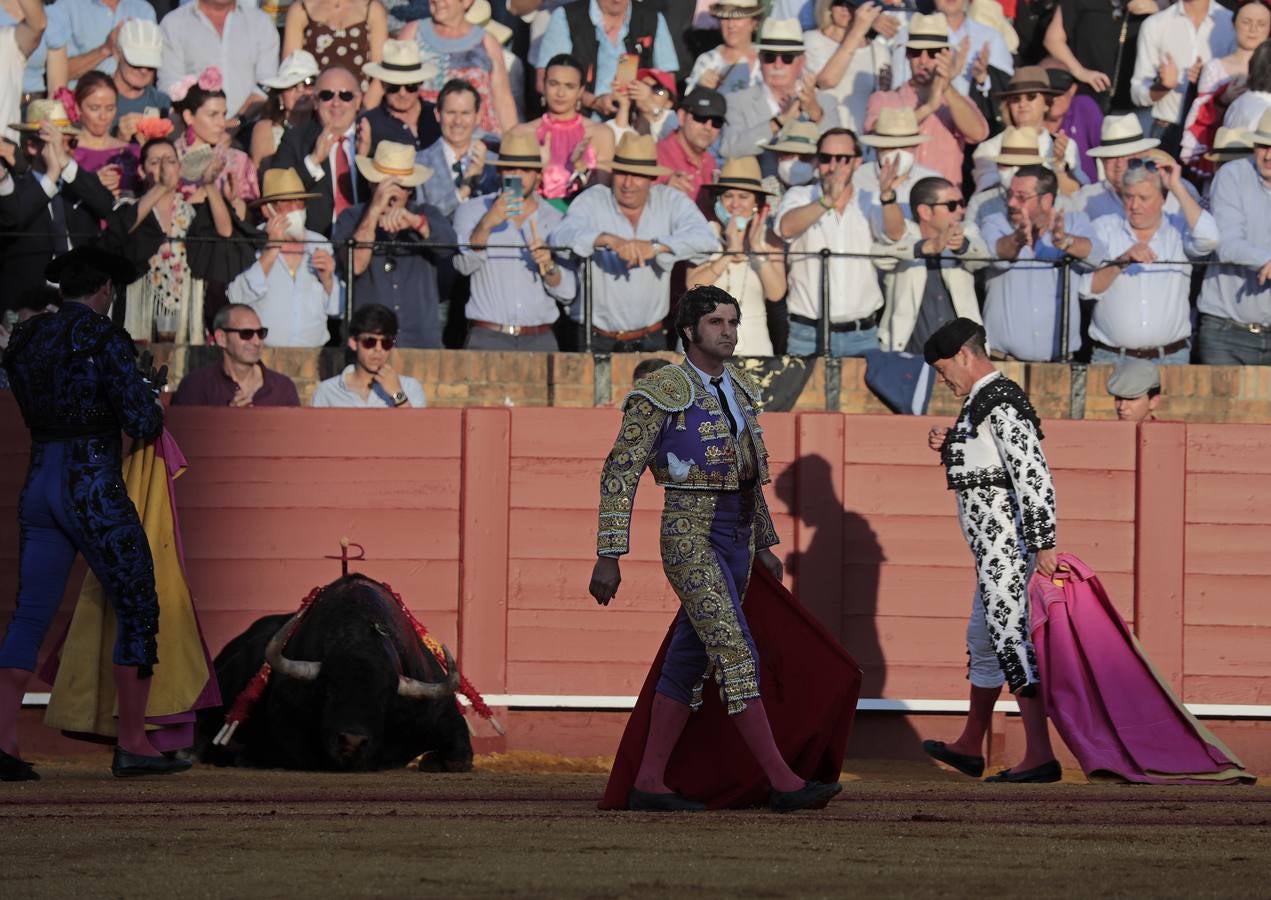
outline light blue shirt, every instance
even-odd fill
[[[1271,191],[1265,186],[1252,157],[1227,163],[1219,170],[1212,183],[1210,209],[1217,223],[1220,239],[1216,255],[1222,264],[1208,268],[1198,304],[1200,312],[1248,324],[1271,324],[1271,281],[1264,285],[1258,283],[1258,272],[1271,258]]]
[[[815,0],[774,0],[769,18],[775,20],[798,19],[801,27],[804,31],[815,30],[817,26],[815,14]]]
[[[625,45],[631,14],[629,6],[626,19],[619,33],[617,43],[611,43],[602,25],[601,13],[596,0],[589,0],[590,19],[594,24],[598,44],[595,68],[595,95],[602,95],[610,91],[616,71],[619,56],[625,53]],[[555,55],[572,52],[573,45],[564,9],[558,8],[552,12],[548,27],[539,46],[538,55],[533,64],[540,69]],[[670,33],[663,17],[659,12],[653,46],[653,68],[673,72],[678,70],[679,62]]]
[[[56,3],[45,8],[47,24],[40,42],[28,58],[24,72],[22,89],[24,93],[44,92],[46,87],[45,76],[49,49],[59,49],[66,45],[69,35],[69,29],[64,17],[64,13],[58,8],[64,4]],[[15,26],[19,21],[0,8],[0,27]]]
[[[355,365],[348,365],[340,374],[319,383],[310,402],[310,407],[343,408],[389,408],[392,404],[386,390],[377,391],[373,386],[364,399],[359,392],[349,388],[345,382],[345,378],[354,372]],[[426,408],[425,393],[419,381],[410,376],[400,375],[399,380],[411,408]]]
[[[263,326],[270,330],[265,345],[273,347],[322,347],[329,339],[327,317],[341,315],[344,303],[344,287],[339,277],[333,274],[333,288],[329,295],[312,268],[312,254],[319,249],[332,254],[332,246],[320,235],[307,230],[303,256],[294,275],[289,271],[284,257],[280,253],[266,275],[259,259],[230,283],[227,292],[229,302],[246,304],[255,310]]]
[[[157,22],[153,6],[145,0],[119,0],[118,6],[113,11],[100,0],[58,0],[50,9],[58,9],[61,19],[58,29],[65,28],[64,32],[57,35],[58,40],[64,36],[68,59],[81,55],[104,44],[115,26],[130,19],[141,19]],[[108,74],[113,74],[116,68],[116,61],[113,55],[98,63],[96,68]],[[57,47],[50,38],[49,47]],[[72,90],[76,82],[71,82]]]
[[[571,248],[575,254],[593,263],[593,326],[614,333],[642,329],[665,318],[669,310],[670,273],[674,263],[684,259],[704,257],[721,249],[718,238],[697,206],[681,191],[665,185],[652,185],[638,224],[634,229],[607,186],[596,185],[579,193],[561,223],[546,240],[550,246]],[[614,251],[594,249],[594,241],[603,232],[627,239],[635,238],[665,245],[671,252],[659,254],[652,263],[630,270]],[[582,321],[582,298],[576,300],[569,315],[576,321]]]
[[[527,248],[532,239],[531,222],[541,239],[552,232],[565,218],[556,208],[539,199],[534,210],[518,228],[510,219],[491,230],[488,244],[484,250],[463,246],[453,261],[456,272],[471,276],[471,292],[466,311],[469,319],[506,325],[529,326],[554,323],[558,317],[557,300],[567,304],[576,296],[576,276],[572,267],[560,265],[561,281],[555,289],[545,283]],[[459,206],[453,219],[459,245],[469,244],[474,229],[498,197],[496,193],[468,200]]]
[[[1048,362],[1058,359],[1061,315],[1060,294],[1062,279],[1061,268],[1052,264],[1066,255],[1053,245],[1049,232],[1043,234],[1035,247],[1021,247],[1014,261],[997,260],[996,242],[1015,231],[1005,214],[996,212],[985,217],[980,225],[983,238],[994,260],[986,271],[986,299],[982,316],[991,348],[1025,361]],[[1086,261],[1074,264],[1069,277],[1069,324],[1068,349],[1075,352],[1080,346],[1080,312],[1078,304],[1078,285],[1081,274],[1102,261],[1102,251],[1085,216],[1080,214],[1067,214],[1064,219],[1066,232],[1071,236],[1091,239],[1095,245]]]

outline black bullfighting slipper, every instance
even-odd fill
[[[922,744],[923,751],[936,760],[943,762],[964,774],[976,779],[982,776],[985,768],[985,760],[983,756],[963,754],[950,750],[944,742],[933,740],[924,740]]]
[[[1005,769],[997,774],[984,779],[985,782],[1000,783],[1052,783],[1060,781],[1062,777],[1062,769],[1057,760],[1052,760],[1034,768],[1017,772],[1011,769]]]
[[[787,812],[808,809],[820,809],[825,807],[829,801],[842,790],[842,784],[838,782],[826,783],[808,780],[802,789],[786,792],[770,790],[769,801],[769,808],[778,812]]]
[[[41,780],[39,774],[34,771],[32,764],[19,758],[0,751],[0,781],[8,782],[31,781]]]
[[[171,774],[188,770],[192,764],[189,760],[169,758],[165,756],[149,756],[130,752],[115,746],[111,769],[112,775],[119,777]]]
[[[628,797],[628,810],[635,811],[665,812],[702,811],[706,809],[705,804],[686,798],[676,792],[662,793],[646,792],[631,788]]]

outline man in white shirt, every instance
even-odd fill
[[[1212,216],[1202,209],[1183,184],[1179,166],[1134,160],[1122,178],[1121,196],[1126,208],[1123,215],[1102,216],[1093,223],[1094,238],[1104,249],[1108,264],[1083,277],[1082,294],[1097,299],[1089,331],[1093,344],[1092,363],[1116,363],[1128,356],[1168,364],[1186,364],[1190,361],[1191,341],[1190,309],[1188,300],[1192,267],[1184,259],[1199,259],[1211,253],[1218,245],[1218,227]],[[1167,191],[1180,203],[1181,214],[1170,215],[1164,210]]]
[[[846,129],[832,129],[820,137],[817,156],[818,180],[810,185],[791,187],[783,197],[775,221],[775,232],[787,242],[790,256],[788,306],[790,314],[789,354],[805,356],[823,352],[820,342],[822,260],[818,254],[823,249],[841,253],[871,254],[876,241],[896,240],[903,235],[903,220],[891,183],[895,177],[894,165],[883,175],[883,190],[877,193],[861,190],[852,183],[861,160],[856,136]],[[884,303],[874,262],[868,258],[843,256],[829,259],[830,354],[837,357],[859,356],[878,348],[878,314]],[[880,200],[880,194],[890,200],[885,207]]]
[[[279,59],[278,31],[269,16],[253,4],[241,4],[234,0],[195,0],[170,12],[159,25],[165,37],[157,80],[160,89],[167,93],[183,77],[201,72],[210,65],[218,66],[223,74],[227,109],[231,117],[240,115],[249,107],[265,100],[264,92],[258,87],[259,83],[276,75]]]
[[[262,196],[257,202],[266,217],[263,227],[268,238],[255,263],[231,282],[227,291],[229,302],[246,304],[255,310],[267,332],[266,346],[301,347],[322,347],[328,340],[327,318],[339,315],[343,307],[343,287],[335,272],[336,265],[331,245],[319,234],[307,229],[305,201],[313,199],[313,194],[306,191],[294,170],[271,169],[265,173]]]
[[[1232,13],[1214,0],[1180,0],[1171,6],[1149,17],[1143,22],[1138,35],[1136,60],[1131,85],[1131,100],[1140,107],[1150,107],[1153,120],[1152,137],[1159,137],[1172,125],[1180,125],[1187,111],[1183,104],[1190,86],[1198,80],[1201,69],[1210,59],[1227,55],[1235,48],[1235,38]]]
[[[357,309],[352,318],[347,346],[355,355],[355,360],[339,374],[321,382],[316,389],[310,405],[314,407],[359,408],[422,408],[426,406],[425,394],[419,381],[409,376],[399,375],[390,363],[397,332],[397,319],[393,311],[380,304],[368,304]]]

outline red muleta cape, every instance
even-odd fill
[[[803,777],[827,782],[839,779],[860,692],[862,672],[856,662],[763,565],[755,563],[743,606],[759,656],[761,696],[778,746],[794,771]],[[750,807],[767,803],[769,783],[728,718],[714,683],[704,685],[702,708],[691,716],[669,763],[665,782],[670,788],[713,809]],[[649,727],[651,705],[671,635],[669,628],[625,729],[599,809],[624,809],[639,766]]]

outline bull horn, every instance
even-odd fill
[[[403,675],[399,677],[398,695],[407,698],[425,700],[438,700],[453,696],[460,684],[459,670],[449,650],[443,645],[446,666],[448,675],[444,682],[423,682]]]
[[[281,675],[304,681],[314,681],[318,676],[321,666],[321,662],[292,660],[282,655],[282,648],[299,617],[298,613],[289,619],[268,642],[265,649],[265,659],[273,671]]]

